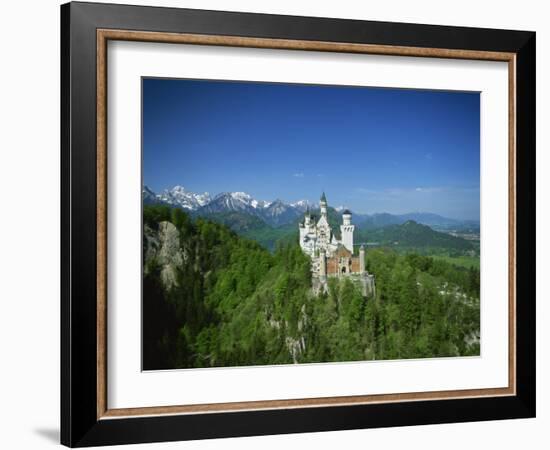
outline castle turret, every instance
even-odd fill
[[[351,225],[351,218],[352,216],[350,211],[349,210],[345,210],[342,215],[343,221],[343,225],[347,226],[350,225]]]
[[[353,255],[353,242],[354,226],[351,222],[352,213],[347,209],[342,212],[343,223],[340,227],[341,231],[341,240],[344,247],[348,249]]]
[[[322,217],[327,215],[327,202],[326,197],[324,191],[323,193],[320,200],[320,209]]]
[[[306,227],[309,227],[311,224],[311,216],[309,208],[309,204],[306,209],[304,222]]]
[[[363,243],[360,247],[359,254],[359,270],[361,274],[364,274],[366,272],[365,263],[365,249]]]

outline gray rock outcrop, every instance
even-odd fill
[[[170,222],[164,221],[159,223],[159,228],[157,232],[146,225],[144,228],[144,255],[145,261],[144,268],[145,274],[147,274],[153,261],[160,267],[160,278],[165,288],[168,290],[178,285],[178,280],[177,273],[183,266],[188,257],[186,253],[181,247],[180,239],[178,229]]]

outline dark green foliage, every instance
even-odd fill
[[[261,230],[267,227],[270,228],[263,220],[256,216],[244,212],[232,211],[227,212],[211,213],[203,217],[213,222],[217,222],[225,225],[236,232],[246,232],[254,230]]]
[[[378,326],[374,331],[374,350],[373,359],[410,358],[479,355],[479,343],[477,339],[479,335],[479,271],[473,268],[468,270],[425,256],[414,254],[400,255],[390,250],[377,249],[367,252],[367,264],[376,275],[377,299],[374,306],[374,320],[378,321]],[[477,275],[477,285],[472,284]]]
[[[367,267],[376,277],[376,298],[365,299],[356,284],[349,280],[329,279],[329,292],[313,295],[311,288],[310,262],[295,241],[279,242],[274,252],[270,252],[256,242],[238,236],[224,225],[199,218],[194,221],[182,211],[154,205],[144,207],[144,224],[155,231],[160,221],[170,221],[178,228],[181,246],[188,258],[177,274],[177,285],[168,290],[162,286],[158,264],[154,260],[146,261],[147,273],[143,281],[143,352],[145,369],[252,365],[450,356],[479,354],[479,270],[459,268],[443,261],[416,254],[403,254],[381,249],[367,251]]]
[[[158,369],[168,369],[172,367],[170,357],[175,351],[175,345],[176,339],[175,330],[177,330],[176,311],[173,304],[170,304],[165,297],[164,290],[159,279],[159,267],[150,267],[151,275],[144,277],[143,284],[143,345],[144,367]]]

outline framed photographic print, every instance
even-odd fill
[[[535,416],[535,33],[529,32],[69,2],[61,7],[62,105],[62,343],[62,444],[84,446],[531,417]]]

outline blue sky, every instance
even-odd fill
[[[479,93],[265,83],[162,79],[143,79],[143,182],[156,192],[178,184],[191,191],[215,194],[226,191],[244,191],[261,200],[281,199],[288,202],[304,199],[316,202],[324,189],[329,205],[346,207],[361,213],[387,212],[400,213],[418,211],[435,213],[454,218],[479,220],[479,170],[480,114]]]

